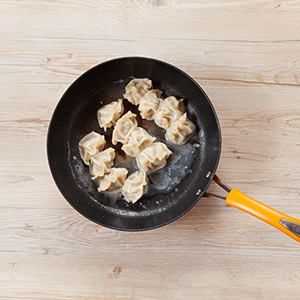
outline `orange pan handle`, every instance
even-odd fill
[[[213,179],[219,185],[225,190],[229,193],[226,198],[212,194],[207,193],[208,197],[217,199],[222,200],[228,205],[239,209],[250,214],[267,223],[273,226],[284,233],[298,242],[300,242],[300,220],[298,220],[269,207],[257,201],[238,190],[234,188],[232,189],[220,179],[215,175]]]
[[[300,242],[300,221],[287,215],[275,210],[253,199],[245,194],[234,188],[228,193],[225,203],[230,206],[237,208],[248,213],[273,226],[292,238],[299,242]]]

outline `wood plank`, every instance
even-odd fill
[[[172,1],[134,0],[125,5],[122,0],[104,1],[88,1],[87,3],[76,0],[71,2],[59,1],[52,1],[45,4],[30,0],[20,2],[14,1],[2,1],[1,5],[6,35],[14,35],[21,36],[28,33],[32,35],[42,33],[42,38],[46,35],[68,38],[69,36],[92,37],[96,38],[100,35],[104,37],[111,37],[127,41],[134,37],[147,37],[151,39],[159,36],[166,39],[174,38],[179,39],[193,39],[201,37],[202,39],[233,40],[252,40],[257,41],[299,39],[299,30],[296,25],[300,8],[299,2],[295,0],[281,2],[271,1],[217,1],[189,1],[183,0]]]
[[[0,64],[2,69],[0,74],[4,81],[15,79],[15,84],[32,84],[51,83],[68,84],[89,68],[105,60],[123,56],[148,56],[167,61],[181,68],[193,77],[201,82],[209,82],[215,85],[264,85],[276,85],[298,87],[300,83],[299,61],[300,57],[300,41],[294,41],[264,42],[258,43],[250,41],[202,41],[197,40],[190,42],[183,40],[166,40],[159,38],[150,41],[146,38],[138,39],[124,45],[121,40],[99,39],[87,39],[83,41],[79,40],[75,37],[70,39],[42,37],[35,37],[28,40],[18,41],[10,38],[1,48]],[[18,42],[25,50],[20,53],[14,51],[14,45]],[[37,53],[32,56],[31,46],[36,44]],[[64,53],[57,53],[57,44],[61,44],[60,48]],[[173,50],[170,52],[162,52],[160,48]],[[145,51],[144,45],[146,41],[149,48]],[[108,55],[102,54],[111,52],[110,48],[116,49]],[[155,47],[159,43],[161,47]],[[98,53],[100,48],[102,53]]]
[[[1,249],[1,273],[11,280],[0,290],[3,298],[14,295],[17,299],[32,295],[41,299],[69,299],[73,297],[87,299],[98,296],[103,300],[107,294],[114,299],[120,297],[138,299],[150,299],[174,297],[181,300],[186,294],[187,299],[204,296],[216,299],[226,293],[226,299],[238,299],[237,295],[246,299],[254,299],[250,292],[256,290],[257,295],[274,293],[273,282],[279,280],[283,284],[276,287],[276,294],[296,297],[298,287],[294,284],[299,278],[299,258],[297,243],[289,243],[283,234],[269,230],[266,226],[262,231],[255,221],[250,229],[240,225],[232,227],[231,223],[235,218],[234,214],[226,221],[218,222],[216,216],[221,207],[216,205],[210,213],[204,203],[177,222],[157,230],[139,233],[119,232],[97,226],[76,215],[71,216],[60,210],[11,210],[11,224],[2,223],[1,239],[6,247]],[[7,212],[1,213],[1,221]],[[19,248],[14,248],[17,239]],[[247,285],[251,277],[251,285]],[[283,250],[287,255],[282,256]],[[218,285],[214,288],[217,279]]]

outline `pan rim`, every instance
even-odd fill
[[[218,167],[221,155],[222,141],[221,129],[218,117],[214,107],[210,99],[200,85],[189,75],[184,71],[169,63],[158,59],[144,56],[123,56],[104,61],[87,70],[80,75],[70,84],[57,103],[53,112],[51,118],[48,128],[47,137],[47,153],[48,163],[52,177],[57,187],[64,198],[77,212],[91,221],[97,224],[111,229],[123,231],[144,231],[161,227],[171,223],[181,217],[196,205],[209,186]],[[215,119],[218,131],[218,149],[213,170],[211,170],[206,186],[199,194],[195,201],[192,204],[179,214],[165,221],[155,225],[139,228],[124,228],[111,225],[94,218],[86,213],[80,210],[73,202],[68,199],[68,196],[63,186],[55,174],[50,157],[50,138],[51,130],[55,121],[55,117],[61,105],[63,100],[70,91],[76,85],[78,81],[82,80],[82,77],[86,76],[95,69],[103,65],[116,61],[126,60],[127,59],[137,59],[153,61],[165,65],[170,68],[175,70],[188,78],[201,92],[205,96],[206,100],[210,107]]]

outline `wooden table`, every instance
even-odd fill
[[[115,57],[135,55],[152,57],[172,63],[190,74],[204,89],[211,99],[219,116],[223,137],[222,155],[217,173],[224,181],[276,209],[300,219],[300,2],[295,0],[287,1],[236,1],[230,0],[198,1],[194,0],[68,1],[5,0],[0,2],[0,81],[1,108],[0,113],[0,206],[0,299],[147,299],[300,299],[300,248],[298,243],[266,224],[221,202],[202,198],[194,208],[176,222],[156,230],[135,233],[114,231],[94,224],[77,213],[63,198],[54,184],[48,167],[46,153],[46,138],[48,125],[55,106],[66,89],[77,77],[94,65]],[[224,193],[213,183],[209,188],[210,192]]]

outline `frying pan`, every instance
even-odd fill
[[[221,152],[221,132],[217,116],[212,104],[208,97],[199,85],[188,75],[176,67],[164,62],[150,58],[138,57],[123,57],[104,62],[92,68],[79,77],[66,91],[59,102],[54,112],[49,126],[47,142],[47,150],[50,169],[55,182],[59,190],[66,199],[80,214],[99,224],[114,229],[130,231],[148,230],[165,225],[175,220],[184,214],[195,205],[202,196],[220,199],[229,205],[244,211],[272,225],[300,243],[300,221],[279,212],[249,197],[236,189],[232,189],[215,175]],[[164,98],[172,95],[184,99],[189,118],[196,124],[197,130],[195,136],[183,147],[172,145],[165,140],[162,131],[157,127],[144,120],[139,119],[139,125],[145,127],[151,134],[155,134],[159,141],[164,141],[173,152],[165,170],[158,171],[149,176],[150,191],[134,204],[129,204],[123,199],[121,194],[113,195],[98,193],[95,184],[91,179],[88,167],[83,164],[78,151],[78,142],[86,134],[93,130],[102,134],[106,134],[108,139],[112,129],[105,133],[97,124],[96,112],[101,106],[122,97],[127,83],[134,77],[152,79],[154,87],[162,90]],[[213,179],[218,184],[229,193],[226,198],[205,192]],[[119,164],[123,163],[130,171],[134,171],[135,165],[117,149]]]

